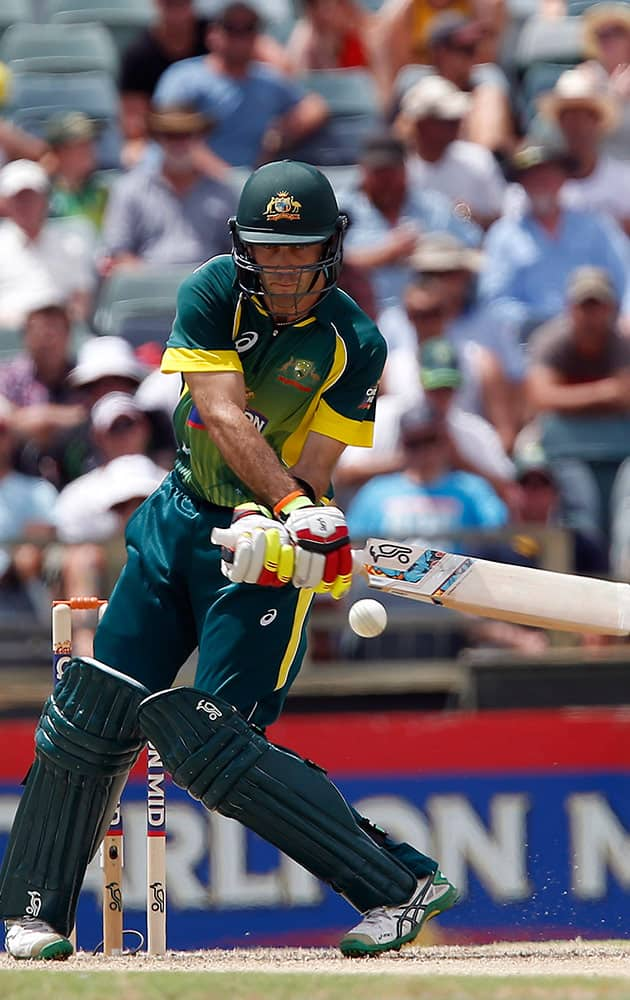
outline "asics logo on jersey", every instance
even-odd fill
[[[276,618],[278,613],[276,608],[270,608],[260,619],[260,625],[265,627],[273,623]]]
[[[240,333],[234,343],[237,353],[242,354],[250,350],[258,342],[259,334],[255,331],[245,331]]]

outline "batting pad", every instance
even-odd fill
[[[137,725],[137,708],[149,692],[143,685],[92,659],[71,659],[54,694],[46,702],[35,734],[36,754],[16,816],[0,874],[0,918],[15,918],[28,915],[44,920],[66,937],[74,924],[76,905],[86,869],[107,829],[130,770],[145,742]]]
[[[272,745],[262,734],[251,727],[231,705],[201,690],[182,687],[152,695],[140,705],[139,722],[144,734],[156,746],[175,783],[208,808],[240,821],[335,889],[360,911],[383,905],[396,905],[408,900],[416,886],[416,876],[361,829],[346,801],[321,768],[289,751]]]

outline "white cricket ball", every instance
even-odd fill
[[[354,633],[364,638],[371,638],[380,635],[386,627],[387,621],[387,613],[385,607],[379,602],[372,599],[364,599],[356,602],[350,609],[348,615],[349,625]]]

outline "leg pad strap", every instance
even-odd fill
[[[144,734],[155,744],[174,781],[209,808],[236,819],[285,852],[313,874],[332,885],[361,911],[380,905],[394,905],[408,900],[417,882],[411,870],[380,847],[360,826],[339,791],[320,768],[287,750],[274,746],[259,732],[253,729],[230,704],[194,688],[177,688],[148,697],[140,707],[139,720]]]

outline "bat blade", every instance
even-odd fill
[[[355,564],[366,575],[370,588],[407,598],[445,606],[463,612],[515,623],[567,631],[617,635],[630,633],[630,586],[623,583],[500,563],[372,537],[364,549],[354,553]]]

